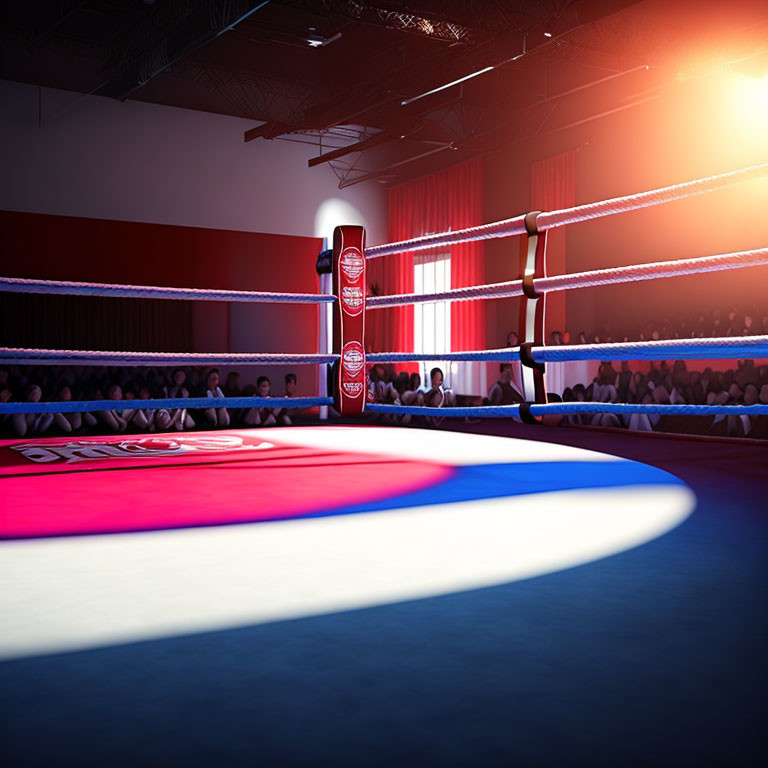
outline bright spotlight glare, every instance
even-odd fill
[[[748,122],[751,127],[764,131],[768,131],[768,74],[760,78],[753,77],[746,75],[737,75],[733,80],[735,103],[739,118]]]

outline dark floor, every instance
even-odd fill
[[[687,481],[699,498],[697,510],[681,527],[645,545],[580,567],[498,587],[345,613],[0,664],[0,759],[4,766],[599,766],[747,766],[764,764],[768,758],[766,683],[768,564],[768,447],[487,422],[450,428],[568,443],[658,465]]]

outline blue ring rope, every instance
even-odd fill
[[[507,348],[492,350],[433,353],[392,352],[388,353],[370,353],[366,355],[366,362],[373,363],[390,363],[424,361],[434,361],[438,362],[449,361],[488,361],[511,362],[520,360],[518,348]]]
[[[748,337],[677,340],[673,341],[627,342],[608,344],[571,345],[545,347],[531,350],[535,362],[552,362],[586,360],[645,360],[668,359],[739,359],[761,357],[768,357],[768,335]]]
[[[535,362],[560,362],[582,360],[731,359],[740,359],[768,357],[768,335],[747,337],[679,340],[672,342],[629,342],[610,344],[569,345],[533,348],[532,355]],[[0,347],[0,364],[26,364],[153,365],[241,364],[320,364],[333,362],[339,356],[317,354],[295,355],[228,353],[218,354],[199,354],[95,352],[4,348]],[[371,364],[425,361],[482,361],[513,362],[519,360],[519,347],[502,349],[435,353],[397,352],[367,354],[367,361]]]
[[[273,407],[302,408],[316,406],[333,405],[333,399],[328,397],[279,398],[243,397],[208,398],[198,397],[194,398],[166,398],[143,400],[105,400],[25,403],[0,403],[0,414],[39,413],[63,413],[139,409],[157,410],[162,409],[205,409],[225,407],[232,408]]]
[[[0,362],[7,364],[40,364],[47,365],[58,364],[63,366],[76,364],[99,365],[134,365],[138,366],[167,365],[179,366],[190,365],[246,365],[250,364],[277,365],[325,364],[334,362],[340,355],[332,354],[306,353],[170,353],[72,350],[51,350],[45,349],[0,347]]]
[[[531,404],[530,411],[533,416],[592,413],[636,414],[691,415],[768,415],[768,405],[759,404],[753,405],[642,404],[607,403],[589,402],[575,402],[559,403]],[[364,410],[379,413],[455,418],[496,417],[519,417],[520,405],[465,407],[435,407],[370,404]]]
[[[559,362],[583,360],[646,360],[669,359],[738,359],[768,357],[768,335],[743,337],[722,337],[706,339],[690,339],[670,341],[633,342],[535,347],[531,350],[535,362]],[[520,360],[518,347],[512,348],[489,350],[434,353],[396,352],[367,354],[367,361],[371,363],[390,363],[420,361],[486,361],[509,362]]]

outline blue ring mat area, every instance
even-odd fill
[[[5,766],[668,766],[747,766],[764,764],[768,756],[766,717],[766,597],[768,576],[768,447],[486,423],[450,429],[544,439],[611,453],[655,465],[682,478],[698,496],[698,508],[680,527],[636,549],[571,569],[505,585],[381,607],[94,650],[16,660],[0,664],[0,759]]]

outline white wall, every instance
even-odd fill
[[[336,223],[361,224],[367,227],[369,244],[386,242],[386,196],[383,186],[370,181],[342,191],[337,188],[337,179],[329,167],[307,168],[307,160],[318,153],[314,147],[277,140],[243,143],[243,132],[255,124],[245,119],[131,101],[124,102],[0,80],[0,209],[18,211],[305,236],[329,236]],[[42,120],[39,126],[39,95],[42,99]]]

